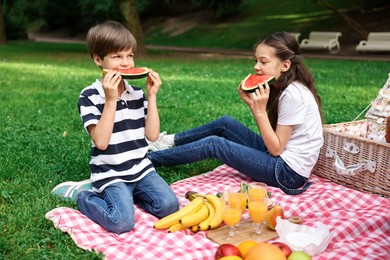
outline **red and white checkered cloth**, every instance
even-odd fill
[[[286,195],[277,188],[269,187],[272,194],[272,199],[283,207],[286,217],[299,216],[303,218],[303,225],[316,226],[321,222],[326,225],[334,235],[326,251],[312,258],[316,260],[331,259],[390,260],[390,199],[364,193],[343,186],[319,177],[313,174],[310,180],[314,183],[305,193],[296,196]],[[153,225],[158,219],[136,207],[136,224],[134,229],[130,232],[119,235],[108,232],[76,210],[69,208],[61,207],[52,210],[46,214],[46,218],[52,221],[55,227],[70,234],[76,245],[83,249],[92,250],[103,253],[106,259],[160,259],[214,259],[215,252],[218,245],[206,238],[206,232],[199,232],[195,234],[188,230],[170,233],[153,229]],[[200,175],[176,182],[171,186],[178,197],[182,206],[189,202],[183,197],[187,191],[192,190],[207,194],[222,191],[227,186],[239,186],[242,181],[250,183],[250,179],[226,165],[222,165],[214,170]]]

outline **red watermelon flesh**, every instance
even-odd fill
[[[122,69],[115,69],[115,71],[117,71],[121,73],[122,78],[127,79],[135,79],[142,78],[148,76],[149,72],[149,69],[145,67],[138,67],[140,68]],[[107,73],[110,70],[104,69],[102,71],[103,75]]]
[[[265,82],[269,82],[275,78],[272,76],[267,75],[249,74],[243,81],[241,88],[246,92],[253,92],[257,89],[259,84],[261,85],[265,83]]]

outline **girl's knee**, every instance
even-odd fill
[[[231,122],[236,121],[235,119],[230,116],[226,115],[222,116],[218,119],[216,119],[227,124],[229,124]]]

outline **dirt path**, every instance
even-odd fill
[[[390,53],[359,53],[355,52],[354,47],[356,46],[345,46],[339,53],[335,54],[324,52],[303,52],[304,57],[309,58],[329,59],[348,60],[363,60],[370,61],[368,60],[379,61],[390,61]],[[208,53],[209,55],[230,56],[240,58],[253,58],[253,52],[240,51],[221,49],[199,48],[186,47],[168,46],[150,45],[146,45],[147,50],[148,49],[165,50],[186,53],[195,53],[207,55]]]
[[[355,51],[355,46],[351,45],[340,46],[342,47],[339,53],[333,54],[326,52],[320,52],[316,51],[306,52],[303,53],[304,57],[308,58],[329,59],[345,60],[382,61],[390,61],[390,53],[359,53]],[[211,58],[216,57],[220,58],[226,56],[238,58],[252,58],[254,54],[250,51],[246,51],[232,50],[209,48],[185,47],[170,46],[150,45],[146,45],[146,49],[163,50],[176,52],[182,54],[197,54],[203,57],[209,57]],[[52,35],[48,35],[30,34],[29,39],[34,41],[41,42],[51,42],[74,43],[85,43],[85,41],[79,38],[65,38],[57,37]]]

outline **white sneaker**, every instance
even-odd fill
[[[150,142],[150,141],[146,139],[148,143],[148,147],[150,151],[155,151],[167,149],[173,147],[171,144],[167,143],[166,138],[166,136],[167,134],[165,130],[164,132],[160,133],[158,139],[154,142]]]

